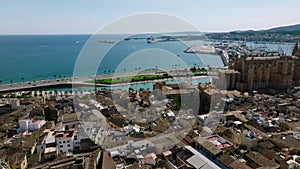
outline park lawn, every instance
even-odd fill
[[[195,69],[197,70],[192,70],[193,75],[196,76],[207,75],[209,73],[216,73],[219,71],[217,70],[207,70]]]
[[[192,70],[192,72],[194,76],[207,75],[208,71],[207,70],[195,69],[197,70]]]
[[[124,77],[120,77],[112,78],[102,79],[96,80],[96,83],[99,84],[116,84],[120,83],[137,82],[141,81],[152,80],[161,79],[170,78],[171,76],[167,74],[160,74],[154,75],[147,74],[143,75],[129,76]],[[86,82],[90,83],[94,83],[94,81],[92,80]]]
[[[194,73],[207,73],[209,71],[200,69],[196,69],[194,70],[190,70]]]

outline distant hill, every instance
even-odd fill
[[[293,25],[277,27],[269,29],[260,30],[256,31],[252,30],[246,30],[244,31],[238,30],[230,32],[231,33],[291,33],[296,32],[296,33],[300,32],[300,24],[295,24],[297,25]]]
[[[272,32],[282,32],[286,31],[287,32],[300,31],[300,24],[295,24],[297,25],[283,26],[274,28],[266,30],[263,31]]]
[[[240,30],[230,32],[216,33],[208,33],[206,34],[209,39],[224,40],[236,40],[238,41],[243,40],[252,41],[259,42],[257,41],[266,42],[288,42],[292,43],[300,41],[300,24],[295,24],[297,25],[284,26],[268,29],[255,31],[253,30],[240,31]]]

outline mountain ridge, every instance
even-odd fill
[[[272,32],[287,31],[299,31],[300,29],[300,24],[293,24],[295,25],[282,26],[269,29],[265,30],[266,31]]]
[[[260,33],[259,32],[265,33],[269,32],[272,33],[276,33],[280,32],[281,33],[288,32],[286,33],[291,32],[297,32],[299,31],[300,33],[300,24],[293,24],[295,25],[280,26],[272,28],[259,30],[248,30],[240,31],[242,30],[229,31],[229,33],[252,33],[250,32],[254,33],[256,32]],[[225,33],[224,31],[223,33]]]

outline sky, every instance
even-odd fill
[[[279,26],[296,24],[300,24],[300,14],[299,12],[300,0],[0,0],[0,34],[91,34],[104,27],[112,22],[130,15],[147,12],[152,12],[168,14],[180,18],[193,25],[200,31],[207,32],[220,32],[238,30],[255,30],[266,29]]]

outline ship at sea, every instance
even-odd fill
[[[159,41],[158,39],[158,42],[162,42],[175,41],[180,41],[178,39],[170,36],[162,36],[161,36]]]
[[[151,38],[147,38],[147,43],[156,43],[156,41],[152,36]]]

